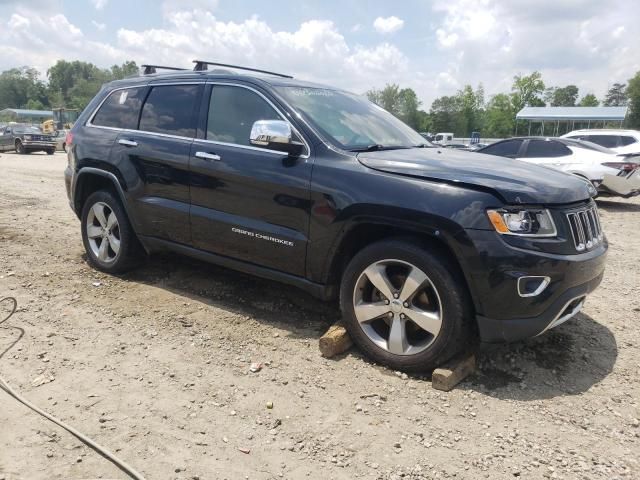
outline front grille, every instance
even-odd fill
[[[600,243],[603,239],[603,235],[598,214],[597,207],[593,205],[579,211],[568,213],[567,217],[574,242],[575,247],[578,252],[592,249]]]

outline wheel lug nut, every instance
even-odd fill
[[[389,300],[385,300],[385,304],[388,305],[390,304],[390,301]]]
[[[393,296],[395,299],[399,298],[399,294],[398,293],[394,293]]]
[[[408,302],[404,302],[404,304],[403,304],[405,308],[408,308],[409,307],[409,303]]]
[[[403,319],[405,319],[406,315],[405,317],[405,314],[400,314],[400,318]]]
[[[389,318],[392,318],[393,316],[393,312],[389,312],[388,315]]]

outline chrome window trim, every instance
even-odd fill
[[[209,81],[201,80],[203,81],[193,81],[162,83],[148,83],[141,85],[135,85],[119,87],[112,90],[98,105],[91,114],[85,125],[87,127],[103,129],[122,132],[132,133],[178,139],[191,140],[195,142],[202,142],[224,146],[228,146],[281,155],[286,155],[286,152],[264,148],[246,145],[189,137],[147,131],[105,126],[95,125],[92,122],[95,116],[106,100],[117,91],[135,88],[174,85],[203,84],[220,85],[231,86],[243,88],[250,90],[257,94],[269,104],[283,120],[290,124],[292,129],[302,140],[305,146],[307,152],[297,158],[308,159],[311,154],[311,149],[309,144],[301,133],[283,113],[264,94],[252,87],[237,83]]]
[[[223,82],[212,80],[208,80],[206,84],[237,87],[249,90],[255,93],[268,103],[276,112],[280,117],[290,125],[292,129],[300,138],[304,144],[306,149],[306,153],[297,157],[305,159],[309,158],[311,154],[311,150],[310,146],[304,137],[300,132],[280,109],[268,98],[260,91],[252,87],[243,84],[228,82]],[[204,139],[195,139],[221,145],[252,149],[263,151],[274,152],[287,155],[285,154],[287,153],[274,150],[239,144]]]

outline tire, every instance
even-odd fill
[[[15,145],[15,150],[17,154],[23,155],[28,153],[20,140],[16,140]]]
[[[359,252],[349,263],[343,274],[340,292],[340,303],[346,328],[357,346],[371,359],[394,369],[409,372],[428,372],[448,360],[468,345],[472,337],[472,308],[469,295],[463,280],[456,275],[457,269],[439,251],[431,252],[410,241],[400,240],[386,240],[371,245]]]
[[[141,262],[144,254],[119,199],[110,192],[102,190],[93,193],[86,200],[82,210],[81,219],[81,228],[82,238],[89,263],[96,268],[107,273],[121,273],[129,270]],[[111,219],[114,214],[115,219]]]
[[[54,155],[55,151],[55,149],[50,149],[46,151],[47,155]]]

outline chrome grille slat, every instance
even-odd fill
[[[600,243],[603,237],[597,207],[594,205],[575,212],[571,212],[566,214],[576,250],[580,252],[593,248]]]

